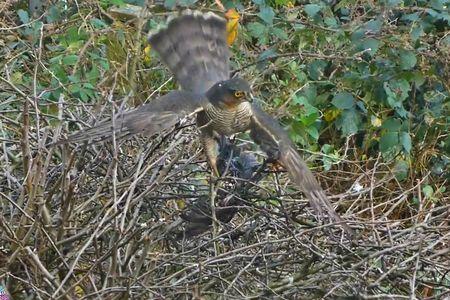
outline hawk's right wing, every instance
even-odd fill
[[[111,120],[101,122],[97,125],[91,128],[77,132],[66,139],[58,141],[56,144],[61,144],[73,142],[75,143],[90,140],[96,141],[108,139],[114,135],[118,138],[122,138],[140,133],[151,136],[174,125],[182,118],[193,114],[203,110],[203,105],[206,100],[205,96],[183,91],[173,91],[165,95],[133,110],[125,112],[116,116],[114,122]]]
[[[166,28],[162,29],[157,32],[150,35],[148,40],[153,49],[157,51],[160,56],[162,61],[167,65],[183,89],[197,93],[204,93],[217,82],[229,79],[229,60],[230,54],[226,40],[226,20],[212,13],[206,13],[186,11],[183,15],[172,20],[168,24]]]
[[[306,195],[309,200],[310,206],[314,209],[316,213],[320,215],[325,211],[333,221],[340,223],[349,235],[352,236],[352,231],[349,226],[345,223],[335,211],[324,191],[306,164],[298,153],[294,144],[279,123],[256,105],[252,105],[252,112],[253,112],[250,135],[255,142],[267,153],[270,158],[278,160],[286,169],[293,183]]]

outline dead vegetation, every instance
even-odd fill
[[[155,139],[141,138],[128,141],[76,147],[46,148],[43,138],[47,132],[58,132],[58,128],[41,127],[39,140],[33,110],[29,115],[23,114],[24,136],[3,141],[1,208],[1,279],[15,300],[32,294],[44,298],[121,299],[127,296],[134,299],[207,297],[218,298],[311,298],[347,295],[364,298],[378,297],[408,298],[410,294],[418,293],[443,296],[448,290],[449,226],[448,196],[442,195],[440,199],[425,199],[421,192],[422,180],[408,187],[397,183],[386,166],[378,161],[342,162],[342,167],[319,175],[335,203],[339,204],[339,213],[349,220],[357,235],[353,241],[346,240],[338,226],[317,223],[301,195],[290,188],[284,175],[266,174],[257,185],[246,191],[236,208],[237,213],[229,223],[198,224],[207,232],[192,238],[183,238],[182,229],[190,223],[179,219],[186,202],[205,201],[209,206],[212,195],[221,195],[213,200],[219,204],[233,189],[222,190],[226,180],[212,184],[193,127],[167,133]],[[418,207],[411,204],[413,197],[419,200]],[[356,181],[363,188],[358,191],[354,188]],[[39,116],[39,121],[45,124],[45,116]]]

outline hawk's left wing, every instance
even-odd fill
[[[165,95],[133,110],[125,112],[116,116],[114,120],[103,121],[93,127],[78,132],[69,136],[67,139],[56,142],[55,145],[73,142],[75,143],[90,140],[96,141],[108,139],[115,135],[118,139],[141,133],[150,136],[160,132],[175,125],[181,118],[198,112],[203,110],[203,105],[207,100],[204,95],[200,95],[184,91],[173,91]]]
[[[269,157],[280,161],[287,171],[294,184],[302,190],[310,201],[310,205],[318,214],[322,214],[324,209],[334,221],[343,225],[347,232],[352,233],[347,224],[343,221],[335,211],[324,191],[314,176],[296,150],[295,146],[287,134],[277,121],[254,104],[252,107],[253,112],[250,135],[255,142],[267,153]]]

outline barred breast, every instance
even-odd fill
[[[252,115],[251,104],[248,102],[243,102],[235,108],[231,110],[227,109],[222,109],[213,105],[209,105],[205,108],[205,112],[209,119],[210,119],[209,124],[217,133],[225,135],[229,135],[248,130],[250,123],[250,119]]]

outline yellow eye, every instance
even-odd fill
[[[235,91],[234,95],[236,98],[240,98],[244,96],[244,93],[241,91]]]

